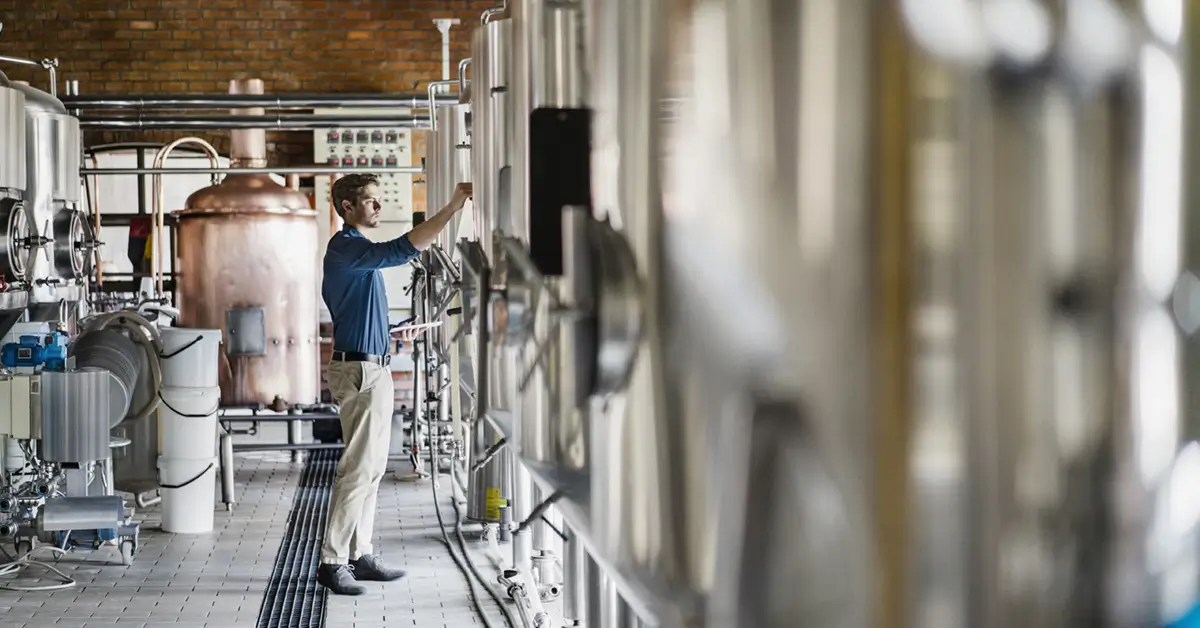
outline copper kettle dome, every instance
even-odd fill
[[[307,196],[277,183],[267,174],[230,174],[219,183],[196,191],[187,198],[184,209],[176,213],[183,217],[208,214],[263,213],[315,215]],[[265,129],[240,129],[231,131],[230,167],[264,167],[266,163],[266,146]],[[229,94],[264,94],[262,79],[231,80]],[[262,109],[237,110],[237,113],[252,115],[264,113]]]

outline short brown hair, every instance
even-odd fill
[[[379,177],[373,174],[356,173],[347,175],[339,179],[333,184],[331,194],[335,210],[338,216],[344,218],[343,201],[357,202],[368,185],[378,185],[380,181]]]

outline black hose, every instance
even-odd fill
[[[463,554],[461,560],[450,541],[442,515],[437,489],[437,476],[439,472],[438,451],[437,445],[433,440],[434,436],[431,430],[429,447],[432,479],[431,484],[436,514],[443,542],[459,570],[467,581],[476,613],[480,617],[486,628],[493,628],[490,619],[483,608],[475,586],[475,579],[479,580],[489,595],[499,606],[509,627],[516,628],[516,624],[504,604],[486,583],[471,560],[466,550],[465,543],[461,535],[461,514],[456,503],[451,499],[458,521],[456,528]],[[469,567],[462,565],[464,559]]]
[[[465,540],[462,533],[462,526],[463,516],[456,501],[452,501],[453,507],[457,518],[456,529],[457,539],[461,550],[469,568],[473,574],[481,583],[485,588],[490,596],[498,605],[507,623],[511,626],[518,626],[517,622],[515,621],[506,605],[502,603],[500,599],[488,584],[486,579],[480,574],[474,563],[470,558],[467,552]]]

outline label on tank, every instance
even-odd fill
[[[504,501],[501,497],[501,492],[499,488],[488,488],[485,492],[485,518],[491,520],[500,520],[500,508],[504,505]]]

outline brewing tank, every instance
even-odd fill
[[[82,137],[78,118],[69,115],[63,103],[52,95],[22,83],[13,83],[11,87],[24,95],[26,184],[25,207],[30,232],[46,239],[41,254],[29,256],[31,287],[31,303],[47,304],[40,308],[34,307],[33,316],[39,320],[48,320],[58,315],[60,301],[76,301],[82,296],[76,283],[87,278],[91,264],[88,222],[78,209],[80,187],[78,179]],[[58,282],[37,281],[56,278]]]
[[[13,88],[7,76],[0,72],[0,231],[3,235],[0,245],[0,277],[8,284],[24,278],[28,252],[16,243],[16,239],[25,237],[28,223],[27,213],[19,209],[27,183],[25,96],[23,92]]]
[[[268,175],[228,175],[218,184],[194,192],[177,214],[180,326],[224,331],[220,384],[223,405],[261,404],[278,406],[316,403],[319,393],[318,294],[318,236],[316,214],[306,196],[274,182]],[[265,134],[260,130],[239,130],[232,133],[230,167],[262,167],[266,165]],[[231,93],[264,93],[261,79],[231,81]]]
[[[25,147],[27,131],[25,117],[25,96],[23,92],[14,88],[6,75],[0,72],[0,194],[10,195],[15,191],[24,190],[26,185],[26,158]]]
[[[471,182],[471,141],[468,126],[472,107],[467,103],[437,108],[437,129],[429,138],[438,145],[434,152],[435,159],[429,163],[432,195],[426,204],[430,216],[441,210],[450,200],[457,182]],[[472,207],[469,203],[439,236],[438,242],[446,252],[455,255],[456,243],[460,237],[469,237],[473,236]]]

